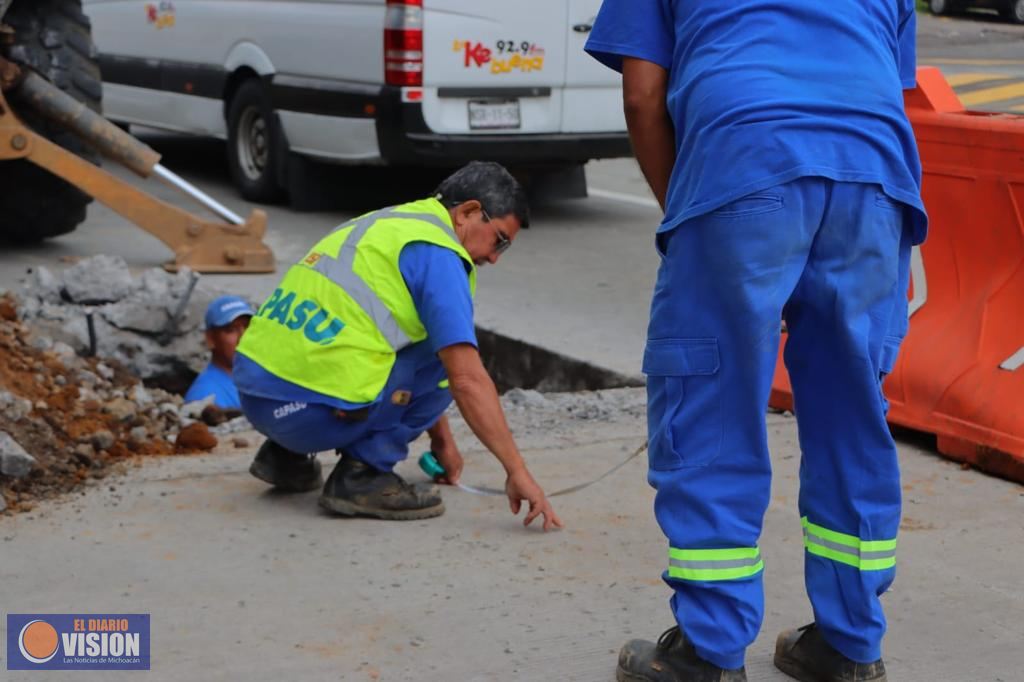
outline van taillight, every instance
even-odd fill
[[[401,86],[421,86],[423,82],[423,15],[422,0],[387,0],[384,39],[385,81],[388,85]]]

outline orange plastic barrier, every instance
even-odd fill
[[[883,387],[891,404],[889,423],[937,435],[939,452],[1009,479],[1024,482],[1024,116],[966,111],[937,68],[920,68],[916,89],[906,94],[906,109],[915,131],[923,166],[923,196],[930,220],[928,240],[914,251],[910,297],[910,328],[896,365]],[[783,409],[792,409],[791,390],[780,350],[770,405]]]

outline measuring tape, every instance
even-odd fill
[[[595,484],[619,470],[646,450],[649,442],[645,440],[642,445],[621,462],[594,479],[548,494],[549,498],[577,492]],[[446,473],[431,451],[427,451],[422,454],[418,462],[421,469],[425,474],[433,479]],[[483,496],[505,496],[506,492],[502,489],[473,486],[457,483],[456,487],[468,493]]]

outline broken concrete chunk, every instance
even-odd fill
[[[155,300],[151,298],[134,295],[120,301],[104,306],[101,310],[102,315],[110,324],[120,329],[150,334],[156,334],[161,332],[167,327],[169,316],[165,309],[163,300]]]
[[[103,363],[98,363],[96,367],[97,372],[103,379],[107,380],[111,380],[114,376],[114,371],[110,367]]]
[[[19,421],[27,416],[33,408],[32,402],[26,399],[21,398],[7,391],[0,391],[0,411],[14,421]]]
[[[214,403],[214,396],[211,395],[201,400],[187,403],[182,406],[178,412],[179,416],[183,419],[189,419],[198,420],[206,408]]]
[[[92,467],[95,463],[95,451],[92,445],[88,443],[81,443],[76,446],[73,451],[73,455],[78,462],[83,466]]]
[[[132,390],[129,397],[140,409],[153,404],[153,397],[143,384],[137,384]]]
[[[167,298],[171,295],[171,288],[176,276],[161,269],[153,268],[143,272],[141,278],[141,294],[152,300],[166,302]]]
[[[52,349],[55,343],[49,337],[38,335],[32,335],[30,342],[30,346],[35,349],[42,351],[48,351]]]
[[[25,287],[31,289],[31,294],[40,300],[52,303],[59,303],[61,300],[61,290],[62,284],[59,278],[49,269],[43,266],[39,266],[34,269],[32,277]]]
[[[68,361],[78,357],[75,351],[69,344],[59,341],[58,341],[53,344],[51,351],[59,358],[67,364]]]
[[[535,408],[545,407],[549,402],[542,394],[535,390],[515,388],[508,391],[503,395],[503,400],[513,405]]]
[[[254,428],[245,416],[240,416],[210,428],[210,431],[218,437],[224,437],[234,433],[252,430]]]
[[[63,275],[64,289],[71,300],[77,303],[85,303],[94,304],[116,302],[130,294],[136,287],[125,261],[122,257],[103,254],[84,259],[65,271]]]
[[[82,369],[77,372],[76,377],[79,383],[86,385],[84,386],[94,387],[100,380],[98,376],[90,371],[88,370]]]
[[[20,444],[5,432],[0,432],[0,474],[16,478],[21,478],[27,475],[36,463],[35,458],[25,451]]]
[[[108,450],[115,442],[115,436],[108,430],[99,430],[92,434],[92,438],[91,441],[96,450]]]
[[[128,421],[137,414],[138,408],[135,402],[124,398],[116,398],[104,405],[103,410],[119,421]]]

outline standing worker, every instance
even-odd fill
[[[774,664],[793,678],[810,681],[886,680],[880,649],[886,626],[880,599],[894,578],[900,495],[897,452],[886,423],[881,381],[890,370],[907,327],[907,295],[910,248],[925,238],[926,218],[920,196],[920,164],[912,130],[903,108],[902,88],[915,87],[915,9],[913,0],[605,0],[586,48],[591,55],[623,75],[625,109],[630,136],[643,173],[665,213],[655,239],[662,259],[654,292],[643,368],[648,380],[650,482],[656,490],[655,515],[670,544],[665,580],[674,591],[670,604],[677,624],[654,643],[634,639],[619,652],[618,680],[745,680],[744,655],[762,624],[764,604],[759,538],[771,491],[765,417],[783,318],[790,334],[784,357],[793,386],[802,452],[799,507],[805,542],[805,583],[815,613],[812,625],[779,635]]]
[[[433,452],[446,472],[443,482],[456,484],[464,464],[444,414],[453,398],[469,426],[507,471],[506,492],[514,514],[525,500],[529,506],[525,525],[542,514],[544,530],[562,525],[522,459],[503,414],[498,395],[478,353],[473,318],[476,266],[496,262],[530,221],[525,194],[516,180],[499,164],[473,162],[444,180],[431,198],[364,215],[343,225],[319,242],[288,273],[254,318],[239,348],[234,373],[245,414],[267,438],[250,467],[253,475],[283,490],[304,491],[321,486],[322,476],[314,452],[336,449],[342,457],[323,486],[320,505],[339,514],[397,520],[421,519],[441,515],[445,508],[435,488],[410,485],[392,471],[408,454],[408,444],[427,430]]]

